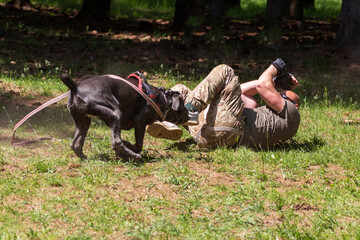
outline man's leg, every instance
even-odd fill
[[[153,137],[167,139],[175,141],[180,139],[183,133],[183,131],[175,124],[166,121],[160,122],[161,121],[156,121],[152,124],[147,126],[146,129],[147,133]]]
[[[190,133],[197,143],[202,147],[215,147],[221,145],[231,147],[242,137],[244,122],[241,115],[243,108],[243,104],[241,100],[241,91],[240,84],[232,68],[226,65],[219,65],[213,69],[210,73],[193,91],[181,84],[175,85],[172,90],[181,92],[186,104],[190,104],[192,107],[200,112],[199,119],[199,124],[194,126],[187,126]],[[202,111],[206,108],[206,111]]]
[[[197,109],[201,113],[199,119],[199,124],[195,126],[188,126],[190,133],[194,138],[200,147],[215,147],[221,145],[231,147],[242,137],[244,123],[242,116],[243,104],[241,100],[241,89],[240,84],[232,68],[226,65],[219,65],[213,69],[210,73],[193,91],[189,92],[185,99],[185,103],[189,103]],[[210,105],[207,111],[203,111],[208,105],[209,103]]]
[[[152,124],[147,126],[146,129],[147,133],[153,137],[158,138],[162,138],[176,141],[180,139],[183,133],[181,129],[176,125],[172,123],[166,121],[160,122],[161,121],[156,121]],[[180,93],[184,99],[184,101],[191,91],[191,90],[184,85],[180,84],[176,84],[171,90],[180,92]]]

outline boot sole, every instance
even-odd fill
[[[189,121],[184,123],[181,125],[188,126],[194,126],[199,124],[199,122],[198,121],[194,122],[196,121]]]
[[[166,128],[163,124],[155,122],[155,123],[152,124],[147,126],[146,129],[147,133],[151,136],[155,138],[162,138],[170,140],[179,140],[182,136],[183,133],[181,129],[174,129]]]

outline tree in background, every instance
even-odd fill
[[[241,6],[241,1],[239,0],[212,0],[211,3],[211,18],[214,20],[220,20],[224,18],[229,10],[234,7],[239,6]]]
[[[305,8],[314,8],[315,6],[315,1],[313,0],[302,0],[303,2],[304,9]]]
[[[110,10],[110,6],[111,0],[83,0],[83,3],[81,8],[77,16],[75,16],[79,19],[88,19],[103,22],[101,21],[106,21],[110,20],[110,14],[109,16]]]
[[[175,7],[175,11],[173,21],[172,28],[176,30],[181,30],[185,28],[186,27],[186,23],[189,18],[192,14],[193,8],[194,8],[196,4],[195,0],[176,0]]]
[[[213,23],[223,20],[229,10],[233,7],[240,6],[240,0],[213,0],[209,1],[205,0],[176,0],[174,18],[172,28],[178,30],[189,30],[191,23],[188,22],[190,18],[206,19],[210,19]],[[201,23],[198,24],[201,25]]]
[[[31,10],[36,10],[36,8],[31,4],[30,0],[13,0],[9,1],[6,5],[6,7],[10,7],[18,9]]]
[[[343,0],[342,3],[340,18],[339,27],[336,37],[337,43],[341,45],[351,46],[360,45],[360,0]]]
[[[303,19],[303,0],[268,0],[267,3],[266,17],[267,25],[271,25],[284,18],[290,18],[302,21]]]

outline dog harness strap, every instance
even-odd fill
[[[157,97],[156,93],[156,89],[155,91],[154,87],[150,86],[149,85],[146,79],[144,80],[139,76],[135,74],[130,74],[127,78],[127,79],[132,78],[134,78],[138,80],[138,87],[141,91],[145,92],[145,94],[151,98],[155,99]]]
[[[106,74],[108,75],[103,75],[114,79],[120,80],[126,83],[130,86],[136,91],[143,97],[144,97],[147,102],[151,105],[161,118],[163,122],[165,119],[165,115],[162,113],[160,109],[153,100],[142,91],[134,85],[132,84],[128,81],[118,76],[110,74]]]
[[[143,82],[142,84],[142,80],[138,75],[132,74],[130,74],[127,78],[127,79],[132,77],[137,79],[139,81],[138,84],[138,88],[142,91],[143,91],[142,86]]]

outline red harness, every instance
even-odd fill
[[[138,80],[138,88],[142,91],[146,93],[143,88],[143,81],[138,75],[134,74],[130,74],[127,78],[127,79],[132,78],[134,78]],[[147,95],[151,98],[155,99],[156,97],[156,95],[151,94]],[[159,104],[158,105],[159,107]]]
[[[138,88],[143,92],[149,97],[153,99],[155,99],[157,96],[153,94],[149,94],[148,92],[143,89],[143,85],[144,83],[142,79],[143,78],[139,78],[141,77],[135,74],[130,74],[127,78],[127,79],[132,78],[134,78],[138,80]],[[132,127],[133,123],[131,120],[128,125],[123,129],[128,130]],[[158,102],[157,106],[159,107],[160,110],[160,104]],[[151,86],[151,88],[152,88],[154,92],[155,91],[154,87]]]

